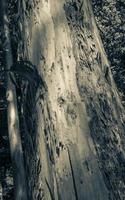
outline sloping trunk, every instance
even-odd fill
[[[25,47],[24,52],[28,55],[27,59],[37,66],[39,72],[47,85],[48,91],[40,90],[37,94],[38,96],[36,104],[36,109],[34,113],[32,108],[32,116],[27,116],[26,122],[31,120],[37,124],[32,123],[32,129],[36,126],[34,133],[31,135],[32,130],[29,125],[25,140],[24,150],[25,148],[28,182],[28,191],[29,199],[76,200],[94,200],[125,199],[124,182],[124,164],[125,160],[124,137],[124,112],[110,70],[109,65],[95,22],[90,0],[57,0],[45,1],[40,0],[38,1],[24,2],[24,10],[26,14],[29,5],[32,14],[28,17],[25,16]]]
[[[17,105],[17,100],[15,87],[9,74],[10,67],[13,65],[13,61],[11,49],[10,35],[9,32],[9,23],[7,13],[7,3],[5,0],[3,1],[1,0],[1,4],[0,2],[1,7],[1,11],[3,15],[3,30],[5,39],[4,44],[5,61],[6,65],[5,71],[9,71],[7,73],[7,90],[6,95],[8,106],[7,114],[8,116],[8,130],[10,146],[11,155],[13,167],[14,186],[15,196],[15,200],[27,200],[26,181],[24,165],[23,154],[21,140],[19,128],[19,119]]]

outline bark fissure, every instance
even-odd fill
[[[76,185],[75,176],[74,172],[71,158],[69,148],[68,146],[67,148],[69,159],[69,160],[71,171],[72,178],[74,187],[75,199],[78,200],[79,200],[78,197],[77,189]]]

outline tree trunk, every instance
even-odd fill
[[[14,187],[15,195],[15,200],[27,200],[26,181],[24,165],[23,154],[21,140],[19,128],[19,119],[17,105],[17,100],[15,88],[14,83],[13,85],[12,80],[10,77],[9,73],[7,73],[7,90],[6,94],[8,106],[8,113],[7,111],[8,117],[8,128],[10,147],[11,155],[13,166]],[[9,30],[9,23],[7,13],[7,2],[4,0],[5,1],[1,1],[1,11],[3,14],[3,30],[5,39],[4,44],[5,59],[6,67],[5,71],[9,71],[11,66],[13,65],[13,61],[11,49],[10,35]]]
[[[25,124],[27,128],[24,140],[24,145],[27,181],[28,181],[28,198],[34,200],[38,199],[55,200],[104,200],[125,199],[125,194],[124,187],[125,153],[124,142],[125,138],[124,133],[125,130],[124,125],[125,118],[124,111],[119,98],[118,92],[112,77],[109,63],[107,59],[95,21],[90,0],[50,0],[52,1],[42,0],[37,1],[23,1],[23,13],[24,21],[19,21],[20,26],[24,27],[22,35],[24,47],[22,54],[24,59],[30,60],[37,68],[45,84],[35,93],[36,101],[29,105],[33,92],[33,87],[29,89],[27,99],[24,112],[25,118]]]
[[[40,97],[36,107],[37,111],[37,128],[33,140],[36,143],[29,141],[36,147],[25,147],[26,152],[30,151],[34,154],[34,166],[31,161],[27,160],[27,168],[32,165],[32,170],[35,169],[33,174],[29,169],[29,191],[32,199],[47,199],[66,200],[70,199],[87,200],[93,200],[124,199],[124,182],[121,169],[120,162],[124,163],[124,112],[110,71],[110,67],[97,29],[92,10],[91,4],[89,0],[80,0],[64,1],[53,0],[51,1],[39,1],[38,3],[34,1],[30,4],[31,12],[30,16],[25,22],[25,41],[27,41],[27,49],[28,59],[38,67],[39,72],[46,82],[48,90],[42,99]]]

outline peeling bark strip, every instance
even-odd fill
[[[10,146],[12,162],[13,165],[14,181],[15,200],[27,200],[27,194],[26,181],[24,165],[23,154],[22,148],[21,139],[19,131],[19,122],[17,106],[17,101],[15,88],[9,76],[9,74],[7,74],[7,92],[6,96],[8,104],[8,129]],[[13,63],[10,40],[9,29],[9,24],[6,12],[7,10],[7,3],[5,0],[1,0],[0,3],[1,8],[3,15],[3,23],[5,38],[5,45],[6,43],[5,52],[6,66],[6,70],[9,70]]]
[[[69,147],[67,147],[67,148],[69,159],[71,170],[73,182],[74,187],[75,199],[78,200],[79,200],[78,197],[76,184],[74,172],[72,163],[70,154]]]

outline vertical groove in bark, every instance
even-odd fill
[[[50,186],[46,178],[45,177],[45,181],[47,185],[51,198],[51,200],[55,200],[52,190],[50,187]]]
[[[72,163],[70,153],[68,146],[67,148],[69,159],[71,171],[73,181],[74,189],[75,196],[76,200],[78,200],[78,197],[76,184],[74,172]]]

